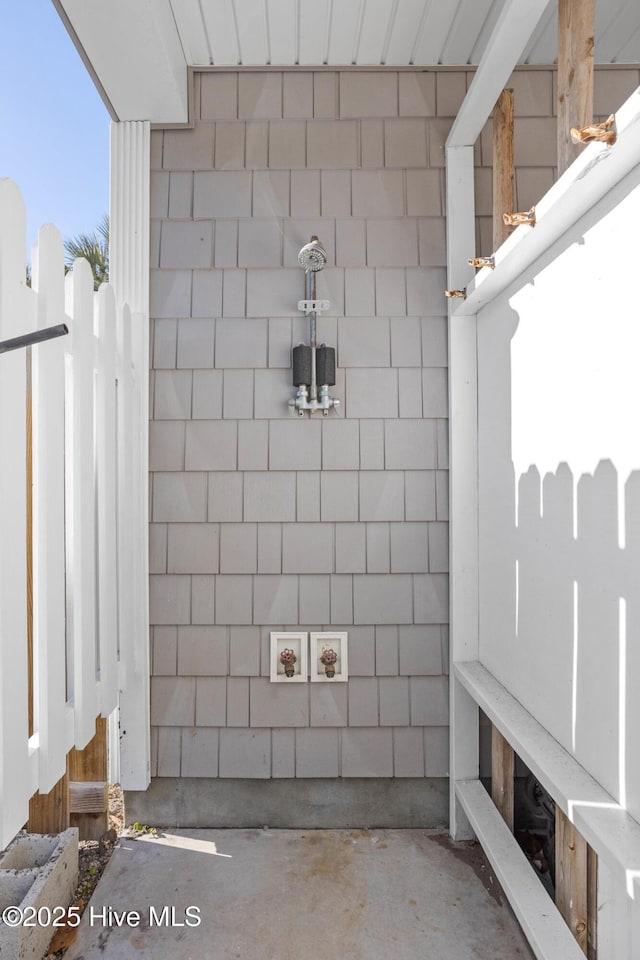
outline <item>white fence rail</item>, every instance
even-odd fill
[[[91,269],[82,259],[65,278],[63,243],[54,226],[42,227],[32,258],[32,288],[27,287],[25,269],[25,211],[18,188],[10,180],[0,180],[0,341],[65,322],[70,334],[32,347],[31,391],[28,397],[27,350],[0,353],[0,850],[27,821],[29,799],[36,790],[47,794],[66,770],[66,754],[73,746],[81,750],[94,734],[96,716],[108,716],[117,705],[119,691],[126,686],[127,672],[144,659],[134,648],[137,642],[144,651],[148,641],[135,621],[136,592],[144,588],[130,562],[145,535],[146,520],[135,511],[145,479],[135,473],[142,460],[137,454],[145,435],[140,419],[144,375],[133,366],[131,316],[127,307],[119,308],[109,284],[94,293]],[[32,413],[32,538],[33,590],[27,587],[27,410]],[[31,665],[28,638],[27,595],[32,593],[33,635]]]

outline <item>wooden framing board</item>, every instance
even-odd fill
[[[584,956],[559,912],[555,908],[547,893],[479,780],[459,782],[456,786],[457,797],[483,848],[536,957],[540,960],[584,960]]]
[[[555,836],[555,893],[556,905],[584,954],[587,952],[588,908],[587,883],[587,843],[566,816],[560,807],[556,805]]]
[[[492,764],[491,771],[492,799],[503,819],[513,834],[514,828],[514,787],[515,753],[508,741],[503,736],[495,725],[492,728]]]
[[[67,771],[47,794],[35,793],[29,801],[29,817],[26,828],[29,833],[59,833],[69,828],[69,804],[68,773]]]

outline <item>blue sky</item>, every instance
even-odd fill
[[[108,209],[109,167],[109,116],[78,54],[50,0],[20,0],[3,3],[0,24],[0,177],[10,177],[19,185],[27,210],[27,251],[36,240],[38,227],[44,223],[55,223],[64,239],[82,232],[92,232]]]

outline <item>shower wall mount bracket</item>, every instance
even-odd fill
[[[308,314],[312,312],[317,313],[327,312],[330,308],[330,301],[325,299],[319,300],[302,300],[298,301],[298,310]]]

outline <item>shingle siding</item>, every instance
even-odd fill
[[[152,360],[151,499],[152,738],[154,775],[225,778],[446,776],[447,760],[448,539],[447,348],[443,145],[469,80],[464,70],[438,73],[379,71],[231,71],[203,72],[194,129],[154,131],[152,202],[154,265],[151,275]],[[318,338],[337,349],[338,416],[291,419],[291,347],[308,339],[308,321],[296,310],[305,288],[296,253],[316,233],[329,251],[329,266],[317,276],[318,297],[329,299],[332,308],[318,319]],[[519,209],[528,207],[553,179],[551,71],[517,74],[516,118]],[[272,629],[315,630],[328,627],[349,632],[349,683],[273,685],[269,678],[269,634]],[[490,137],[485,129],[476,148],[479,237],[484,239],[490,214]]]

